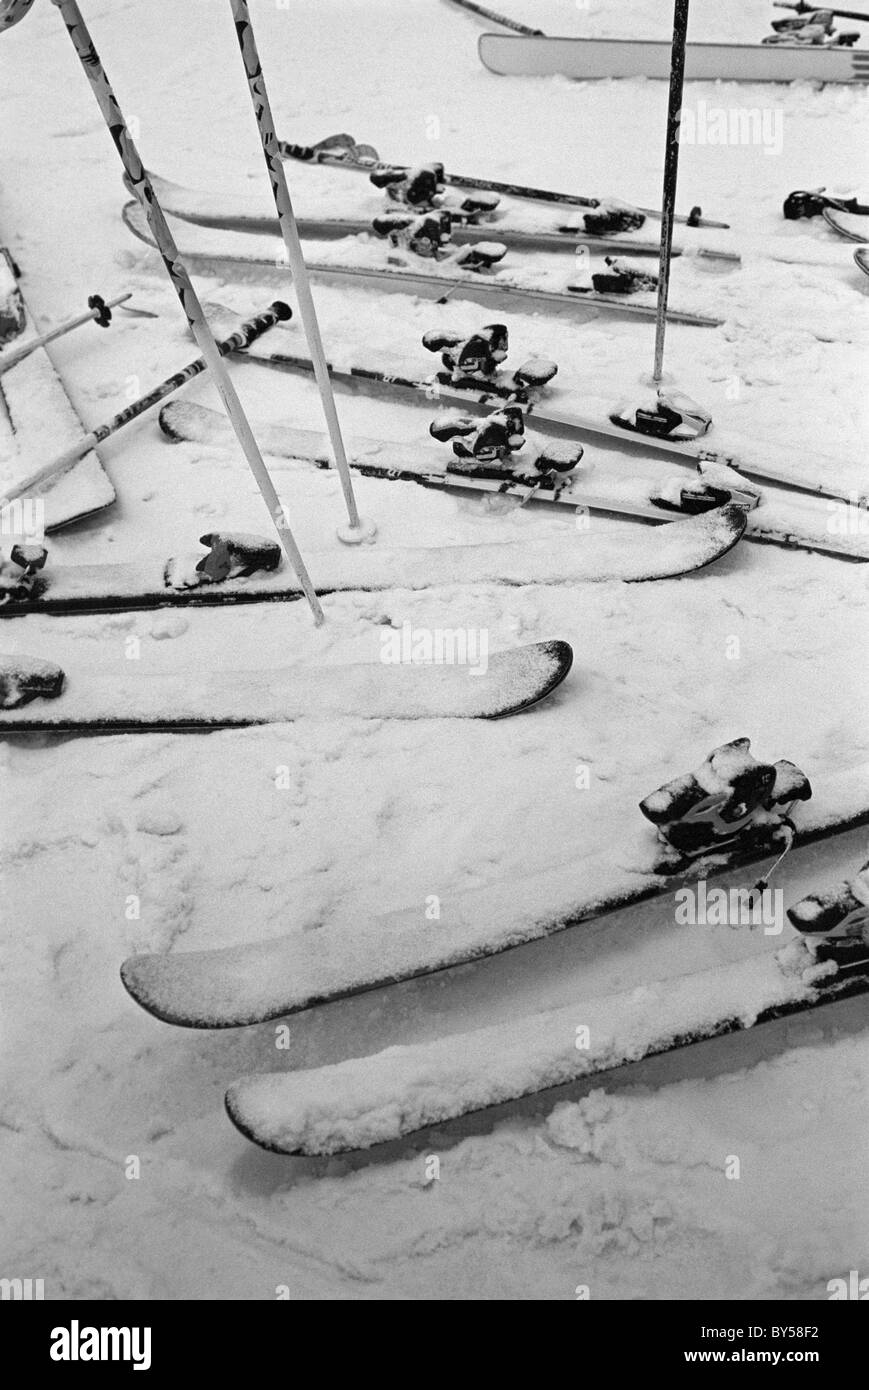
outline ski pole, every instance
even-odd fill
[[[662,207],[661,238],[653,381],[659,383],[662,377],[665,334],[679,153],[679,130],[684,79],[685,55],[689,0],[675,0],[673,36],[672,43]]]
[[[773,0],[773,8],[786,8],[800,14],[810,13],[822,9],[830,9],[830,7],[818,4],[807,4],[804,0],[800,0],[796,3],[787,3],[787,0]],[[869,22],[869,14],[838,9],[833,8],[830,12],[835,16],[858,21]]]
[[[139,399],[84,436],[24,481],[4,494],[4,502],[8,502],[61,474],[98,445],[156,404],[175,392],[206,370],[208,365],[204,357],[200,357],[170,376]],[[243,323],[236,332],[216,345],[221,357],[244,349],[279,321],[289,319],[292,311],[282,301],[275,301],[268,309]]]
[[[308,275],[286,178],[280,156],[273,118],[247,0],[229,0],[275,203],[279,223],[293,276],[306,338],[311,356],[349,519],[349,525],[338,528],[338,538],[348,544],[374,540],[377,528],[360,520]]]
[[[539,29],[535,29],[513,20],[509,19],[470,0],[452,0],[452,2],[461,8],[479,15],[501,26],[527,36],[544,36],[544,32]]]
[[[293,535],[285,508],[279,498],[242,405],[209,327],[201,306],[110,83],[98,55],[76,0],[52,0],[58,7],[120,157],[128,180],[141,204],[170,279],[178,296],[192,332],[217,387],[224,408],[271,516],[280,540],[307,598],[317,626],[324,621],[324,613]]]
[[[11,27],[22,19],[32,6],[35,0],[0,0],[0,32]]]
[[[31,354],[37,348],[43,347],[88,322],[94,320],[100,327],[108,327],[112,320],[111,309],[129,300],[133,296],[129,292],[106,303],[100,295],[93,295],[88,298],[89,312],[78,316],[60,325],[37,338],[26,342],[12,351],[0,354],[0,376]]]

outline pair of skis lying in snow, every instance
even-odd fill
[[[489,303],[495,301],[530,310],[564,309],[588,319],[604,311],[648,318],[656,316],[655,296],[652,290],[637,294],[596,291],[578,259],[577,289],[564,288],[563,257],[557,257],[549,267],[537,262],[532,271],[516,270],[469,269],[453,260],[427,258],[408,252],[387,257],[379,240],[372,245],[354,239],[349,245],[343,241],[311,243],[305,258],[311,275],[329,282],[440,297],[460,292],[462,297]],[[173,237],[186,264],[202,267],[232,267],[236,273],[287,273],[286,253],[280,237],[197,224],[169,216]],[[125,225],[141,242],[155,246],[141,205],[133,201],[124,206],[122,214]],[[724,322],[718,317],[673,308],[667,314],[669,322],[714,328]],[[646,275],[627,266],[625,275],[616,277],[631,282]],[[190,218],[188,199],[197,195],[186,195],[181,204]],[[547,288],[541,284],[548,271],[550,284],[559,288]]]
[[[426,922],[419,907],[390,913],[364,931],[321,925],[315,936],[300,931],[269,941],[202,951],[133,956],[122,966],[122,980],[135,1001],[160,1020],[185,1027],[226,1028],[255,1024],[490,956],[656,897],[687,883],[751,864],[869,822],[867,767],[834,777],[813,788],[793,763],[756,764],[744,738],[715,750],[695,774],[677,778],[641,803],[643,814],[658,828],[659,844],[636,846],[636,862],[615,870],[611,857],[572,862],[540,874],[442,898],[439,921]],[[787,912],[800,936],[784,951],[602,997],[473,1032],[308,1070],[247,1077],[226,1092],[229,1115],[243,1133],[262,1146],[284,1153],[327,1154],[393,1140],[426,1126],[732,1031],[810,1009],[869,990],[869,883],[859,878],[805,900]],[[577,1024],[585,1029],[589,1046],[578,1049]],[[759,902],[743,889],[742,903]]]
[[[67,673],[53,663],[19,656],[0,658],[0,732],[99,732],[222,727],[341,715],[374,718],[497,718],[517,713],[543,700],[562,683],[572,664],[569,644],[554,640],[495,654],[484,663],[436,664],[404,655],[399,662],[244,672],[217,672],[95,682],[86,670]],[[610,578],[638,580],[672,577],[707,565],[734,546],[745,529],[744,509],[730,502],[709,512],[640,535],[630,548],[618,536],[579,537],[560,553],[550,542],[396,550],[368,549],[309,557],[320,592],[429,587],[434,584],[561,582]],[[76,566],[52,572],[44,546],[18,544],[0,567],[0,617],[31,612],[69,613],[284,600],[301,596],[298,582],[283,569],[279,545],[253,536],[212,533],[201,538],[208,552],[157,566]]]
[[[397,182],[416,185],[429,174],[427,194],[407,203],[394,192],[391,212],[375,205],[375,199],[364,200],[357,216],[301,215],[298,220],[300,234],[307,239],[328,240],[374,232],[387,236],[390,216],[396,218],[396,230],[402,230],[400,223],[429,212],[450,211],[450,236],[455,245],[471,245],[487,236],[512,249],[574,253],[579,245],[595,253],[610,252],[628,255],[659,256],[659,240],[636,235],[645,222],[647,212],[614,203],[604,205],[595,201],[595,211],[555,215],[517,205],[508,210],[496,207],[485,213],[472,209],[485,195],[463,195],[440,206],[445,196],[444,175],[440,166],[430,165],[414,170],[393,169],[381,164],[373,178],[381,180],[392,174]],[[223,191],[202,191],[186,188],[152,173],[150,179],[163,209],[172,216],[206,227],[261,235],[278,234],[274,210],[265,197]],[[698,247],[694,253],[703,259],[739,262],[738,253]],[[691,253],[676,242],[672,253],[676,258]],[[635,230],[614,230],[619,222]]]
[[[864,514],[865,499],[837,480],[837,461],[814,456],[795,458],[792,450],[764,443],[757,446],[757,457],[739,458],[680,435],[676,412],[661,411],[649,424],[651,435],[615,411],[609,420],[576,415],[569,393],[529,383],[529,367],[538,375],[541,364],[534,362],[508,376],[483,364],[477,351],[496,331],[503,345],[498,360],[506,356],[507,332],[502,324],[489,326],[443,353],[445,370],[430,375],[404,376],[368,363],[331,370],[333,382],[344,388],[409,400],[431,411],[434,406],[482,415],[509,406],[521,408],[522,418],[538,432],[572,442],[579,467],[558,474],[571,460],[569,447],[541,443],[532,440],[502,469],[468,471],[459,460],[417,447],[382,441],[350,441],[351,464],[368,476],[413,479],[429,486],[450,486],[645,518],[663,520],[667,512],[711,509],[733,500],[746,509],[748,538],[861,559],[869,558],[869,514]],[[176,402],[162,412],[161,424],[170,437],[219,447],[231,443],[230,435],[214,413],[187,402]],[[311,459],[326,467],[331,457],[324,437],[282,426],[263,426],[259,432],[264,449],[275,457]],[[250,345],[242,356],[270,367],[311,374],[311,359],[293,350],[293,338],[277,328]],[[237,317],[213,305],[208,317],[219,336],[238,328]],[[610,450],[592,454],[586,446],[611,445],[616,440],[621,450],[615,461]],[[445,335],[426,334],[430,351],[446,344]],[[546,477],[546,459],[554,459],[556,477]],[[450,434],[433,424],[432,433],[441,440]],[[754,479],[784,486],[759,488]],[[636,450],[651,453],[652,459],[637,458]],[[664,459],[684,466],[664,469]],[[550,382],[556,368],[544,364]],[[634,530],[625,549],[638,541]],[[618,577],[605,567],[601,577]]]

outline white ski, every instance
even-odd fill
[[[682,576],[709,565],[735,547],[745,528],[745,511],[732,503],[658,527],[636,527],[627,532],[574,531],[557,542],[551,539],[424,547],[373,548],[309,553],[308,564],[319,595],[343,591],[421,590],[439,586],[489,584],[522,585],[612,581],[639,582]],[[166,562],[54,566],[50,561],[30,576],[10,558],[4,566],[0,556],[0,620],[30,612],[67,614],[174,607],[216,606],[298,599],[302,589],[278,554],[264,566],[226,577],[210,577],[209,557],[201,552]],[[225,539],[231,548],[235,537],[220,533],[200,538],[207,546]],[[253,538],[241,536],[239,550]]]
[[[416,1045],[394,1046],[382,1052],[312,1069],[247,1076],[230,1087],[225,1098],[229,1118],[249,1140],[278,1153],[322,1155],[367,1148],[469,1113],[615,1069],[638,1060],[869,991],[869,948],[861,970],[840,975],[832,964],[826,974],[811,971],[811,957],[780,963],[775,953],[597,998],[581,998],[567,1007]],[[577,1026],[587,1029],[588,1048],[577,1048]]]
[[[614,861],[613,851],[577,857],[536,872],[444,895],[435,930],[427,931],[419,903],[383,913],[356,931],[354,921],[319,926],[316,952],[311,952],[309,933],[290,929],[282,936],[212,949],[136,955],[124,962],[121,979],[140,1006],[167,1023],[192,1028],[226,1028],[247,1026],[511,950],[672,891],[678,885],[756,864],[782,847],[747,852],[723,848],[685,866],[669,864],[659,841],[642,826],[627,826]],[[794,817],[798,846],[863,825],[869,817],[867,765],[814,783],[812,800],[802,803]]]
[[[567,676],[574,656],[568,643],[550,640],[522,646],[473,663],[445,665],[392,661],[311,667],[302,665],[253,671],[215,670],[164,674],[95,680],[85,657],[75,669],[65,671],[37,658],[0,656],[0,736],[13,732],[62,732],[91,733],[232,727],[341,716],[371,719],[499,718],[520,712],[546,698]]]
[[[534,76],[562,75],[579,80],[640,77],[670,79],[671,46],[669,42],[514,35],[486,33],[479,35],[478,50],[483,65],[495,74]],[[801,44],[766,44],[750,45],[706,43],[689,43],[686,48],[685,73],[686,80],[724,80],[742,82],[789,82],[799,80],[844,83],[866,83],[869,79],[869,50]]]

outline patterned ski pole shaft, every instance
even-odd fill
[[[94,448],[168,396],[175,393],[189,382],[206,371],[208,365],[204,357],[200,357],[170,376],[143,396],[83,437],[4,496],[8,502],[60,475]],[[242,324],[234,334],[216,345],[221,357],[245,348],[278,322],[291,318],[291,309],[281,301],[276,301],[266,310]]]
[[[285,174],[247,0],[229,0],[279,222],[293,277],[306,336],[349,519],[349,528],[338,528],[339,539],[349,542],[374,539],[375,527],[360,520],[309,280],[308,274]]]
[[[300,582],[317,624],[324,622],[323,611],[292,532],[284,505],[280,501],[239,398],[213,337],[200,304],[107,76],[104,70],[76,0],[53,0],[59,9],[121,159],[129,183],[141,203],[157,246],[195,338],[216,385],[226,412],[271,516],[283,547]]]
[[[470,0],[451,0],[457,6],[491,21],[502,27],[512,30],[517,33],[529,36],[544,36],[544,31],[527,26],[517,21],[512,20]]]
[[[10,28],[21,20],[31,8],[35,0],[0,0],[0,32]]]
[[[659,383],[662,377],[673,232],[674,214],[678,172],[680,119],[683,92],[689,0],[675,0],[674,13],[662,205],[662,215],[653,381]]]
[[[36,338],[28,341],[16,348],[0,354],[0,377],[10,369],[40,347],[44,347],[88,322],[95,321],[99,326],[108,327],[112,320],[111,310],[129,299],[133,296],[129,292],[106,303],[99,294],[89,297],[89,311],[59,325]]]

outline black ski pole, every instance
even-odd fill
[[[662,376],[667,307],[679,155],[679,132],[684,79],[685,56],[689,0],[675,0],[673,36],[672,44],[662,208],[661,240],[653,380],[658,384]]]
[[[773,0],[773,8],[786,8],[800,14],[811,13],[823,8],[829,10],[834,16],[857,21],[869,22],[869,14],[844,10],[813,4],[805,3],[805,0],[800,0],[796,3],[788,3],[788,0]]]
[[[511,20],[470,0],[450,0],[453,4],[479,15],[501,26],[527,36],[544,36],[542,30],[529,27],[517,21]]]

